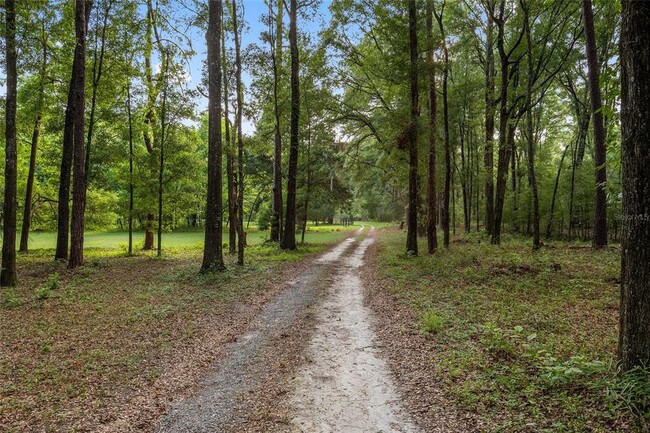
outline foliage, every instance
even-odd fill
[[[436,311],[430,309],[422,313],[420,320],[421,322],[421,331],[426,334],[438,334],[442,329],[445,323],[445,319],[436,313]]]
[[[528,432],[553,431],[640,431],[647,408],[647,377],[638,372],[630,376],[620,376],[616,366],[618,286],[615,282],[620,270],[618,251],[614,248],[597,251],[563,242],[555,242],[533,253],[523,237],[511,237],[500,247],[490,246],[483,234],[453,237],[451,247],[430,256],[408,257],[403,256],[402,235],[394,230],[384,230],[380,236],[378,276],[398,305],[415,318],[414,331],[422,331],[424,317],[444,318],[444,330],[428,341],[435,378],[458,407],[476,414],[489,431]]]

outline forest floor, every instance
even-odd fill
[[[0,432],[118,432],[150,430],[167,407],[172,396],[190,390],[225,346],[243,332],[266,304],[285,288],[285,282],[296,278],[315,256],[350,234],[350,228],[329,225],[307,233],[307,243],[296,252],[283,252],[271,245],[253,244],[247,249],[247,264],[243,268],[235,265],[233,256],[226,255],[228,271],[215,275],[198,276],[201,253],[199,246],[181,247],[165,246],[163,257],[140,251],[129,257],[121,246],[105,243],[99,248],[86,250],[86,266],[74,272],[68,271],[64,263],[52,261],[53,249],[34,250],[18,258],[19,285],[15,290],[3,289],[0,295]],[[115,242],[125,242],[124,232],[106,235]]]
[[[492,246],[485,234],[474,234],[454,236],[449,250],[441,246],[435,255],[404,256],[404,234],[394,230],[386,230],[379,237],[380,241],[370,250],[364,280],[368,288],[368,304],[380,321],[377,330],[380,340],[386,343],[384,353],[398,382],[403,385],[407,406],[422,419],[442,421],[434,431],[456,431],[453,426],[445,427],[444,422],[449,419],[463,420],[467,432],[648,432],[650,414],[650,376],[646,369],[620,378],[616,366],[620,285],[620,248],[616,245],[600,250],[578,243],[554,242],[533,253],[529,239],[506,236],[500,246]]]
[[[340,242],[350,232],[340,231],[327,235],[328,241],[340,241],[324,254],[325,244],[302,247],[298,253],[283,253],[270,246],[253,246],[247,250],[251,263],[242,269],[230,265],[228,273],[205,277],[196,276],[196,250],[180,250],[167,257],[91,257],[83,270],[72,274],[38,254],[21,258],[21,289],[11,297],[4,296],[0,331],[0,431],[183,432],[609,432],[645,431],[638,415],[648,412],[642,401],[650,386],[646,374],[621,378],[616,375],[615,362],[620,252],[616,246],[597,251],[578,244],[556,243],[534,253],[526,241],[505,237],[503,246],[491,246],[479,233],[454,237],[451,248],[418,257],[403,255],[404,234],[394,229],[369,230],[369,226]],[[57,271],[60,279],[44,282]]]

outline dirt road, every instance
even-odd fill
[[[366,231],[362,229],[324,254],[298,279],[287,283],[287,288],[267,305],[251,324],[247,332],[230,345],[205,378],[197,386],[197,392],[191,397],[175,402],[168,413],[160,422],[157,431],[161,433],[245,431],[312,432],[418,432],[416,425],[401,407],[399,391],[376,347],[372,313],[363,303],[363,287],[360,276],[366,250],[374,240],[374,227]]]

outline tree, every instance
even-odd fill
[[[208,114],[209,118],[208,147],[208,181],[204,251],[201,272],[213,272],[225,269],[222,247],[222,171],[221,102],[221,28],[222,0],[209,0],[209,19],[207,37],[208,61],[208,89],[209,97]]]
[[[282,230],[282,145],[281,122],[281,114],[279,100],[279,84],[282,61],[283,17],[283,8],[284,0],[277,0],[277,6],[275,32],[273,32],[273,25],[270,12],[269,17],[270,36],[269,40],[273,70],[273,93],[275,126],[274,131],[273,185],[271,231],[270,240],[276,242],[280,241]],[[269,1],[269,12],[272,10],[271,1]]]
[[[286,213],[284,233],[281,243],[281,248],[285,250],[296,250],[296,244],[295,234],[296,214],[297,169],[299,153],[299,133],[300,111],[299,58],[297,35],[297,0],[290,0],[290,29],[289,36],[291,59],[291,108],[290,131],[290,147],[289,164],[287,180],[287,196]]]
[[[235,49],[237,107],[236,116],[236,132],[237,136],[238,162],[238,211],[239,213],[237,218],[240,222],[238,225],[238,265],[244,265],[244,256],[245,238],[243,222],[244,218],[244,160],[242,131],[243,101],[242,79],[241,77],[242,71],[241,52],[238,19],[237,15],[238,13],[236,0],[232,0],[232,10],[233,26]]]
[[[436,178],[436,156],[437,134],[437,100],[435,76],[434,54],[435,50],[433,30],[433,0],[427,0],[426,11],[427,39],[428,48],[427,53],[428,80],[429,82],[428,92],[429,110],[429,130],[428,134],[429,146],[428,172],[427,195],[427,235],[428,253],[434,253],[437,249],[437,238],[436,227],[437,205]]]
[[[60,169],[60,175],[58,195],[57,236],[55,255],[55,260],[66,260],[68,257],[68,253],[70,226],[70,209],[69,205],[70,197],[70,183],[72,175],[74,151],[74,142],[75,114],[77,107],[75,98],[76,94],[75,87],[75,82],[78,86],[79,80],[77,76],[80,72],[82,68],[85,72],[85,65],[79,65],[79,47],[75,43],[75,48],[72,67],[72,71],[68,93],[63,134],[63,148]],[[90,1],[87,8],[83,6],[85,11],[84,20],[86,23],[89,17],[92,3]],[[75,37],[78,37],[76,26],[76,13],[78,6],[78,0],[76,0],[75,7]]]
[[[229,108],[229,78],[228,69],[229,65],[227,56],[226,47],[225,26],[222,26],[222,55],[223,71],[222,75],[223,87],[225,140],[226,144],[226,170],[227,184],[229,231],[229,253],[232,254],[236,253],[237,234],[238,226],[238,215],[237,182],[235,178],[235,151],[232,144],[230,129]]]
[[[408,192],[408,207],[406,251],[414,255],[418,255],[417,229],[418,195],[418,147],[417,142],[418,130],[417,126],[419,114],[418,60],[417,21],[417,8],[415,0],[409,0],[408,7],[410,67],[410,118],[408,126],[409,173]]]
[[[150,169],[152,174],[156,173],[156,165],[154,148],[155,138],[154,134],[155,118],[155,104],[161,87],[165,80],[163,76],[163,67],[159,72],[158,77],[154,77],[152,66],[152,59],[154,39],[158,48],[161,64],[166,64],[166,53],[162,43],[158,22],[159,10],[154,8],[151,0],[147,0],[145,45],[144,49],[145,63],[145,81],[147,89],[147,96],[146,107],[144,117],[144,126],[143,135],[146,148],[151,159],[150,164]],[[153,209],[146,213],[144,250],[152,250],[154,245],[154,236],[153,227],[155,218]],[[153,208],[153,201],[151,205]]]
[[[597,54],[592,5],[591,0],[582,0],[587,60],[588,67],[590,96],[594,128],[594,156],[596,185],[594,207],[594,228],[592,240],[593,246],[597,248],[607,245],[606,183],[607,179],[605,164],[606,160],[606,154],[605,131],[603,119],[600,86],[600,75]]]
[[[524,0],[520,0],[520,4],[522,8],[524,17],[524,29],[526,37],[527,57],[527,71],[526,100],[525,104],[527,108],[526,122],[527,160],[528,178],[532,193],[533,209],[533,250],[537,250],[541,247],[540,234],[539,192],[535,172],[535,149],[534,136],[533,105],[532,101],[533,93],[533,82],[534,66],[533,51],[529,9],[527,4]]]
[[[620,48],[622,101],[621,114],[622,140],[623,200],[621,299],[619,357],[623,372],[638,366],[650,366],[650,270],[650,122],[650,102],[647,92],[650,87],[650,35],[647,26],[650,21],[650,2],[622,0],[622,27]]]
[[[20,245],[19,252],[28,252],[28,246],[32,215],[32,206],[37,155],[41,134],[43,113],[45,108],[45,89],[47,76],[48,54],[48,35],[45,28],[45,22],[43,22],[40,40],[42,56],[39,74],[39,85],[35,118],[31,141],[30,158],[28,175],[26,187]]]
[[[134,184],[133,171],[134,149],[133,119],[131,105],[132,105],[131,98],[131,88],[130,79],[127,79],[126,87],[127,99],[126,103],[128,127],[129,157],[129,193],[128,216],[128,255],[133,255],[133,221],[134,199]]]
[[[442,88],[443,106],[444,139],[445,157],[445,179],[443,197],[443,203],[441,215],[441,223],[444,234],[444,246],[449,248],[450,240],[450,206],[451,184],[452,166],[451,157],[452,153],[451,151],[449,121],[448,87],[449,67],[449,57],[443,20],[446,1],[443,0],[439,14],[435,13],[442,39],[443,59],[444,64]]]
[[[493,4],[489,9],[490,18],[497,27],[497,48],[499,55],[501,84],[499,100],[499,136],[496,195],[494,205],[494,219],[491,240],[491,244],[500,244],[503,216],[503,209],[505,197],[508,169],[512,152],[512,143],[514,139],[515,128],[510,120],[511,114],[509,102],[510,71],[516,67],[519,60],[513,62],[512,57],[523,38],[523,30],[515,35],[515,41],[511,47],[506,47],[506,23],[513,13],[506,10],[506,0],[501,0],[498,6],[498,12]]]
[[[6,287],[13,287],[17,284],[16,265],[16,244],[17,176],[17,151],[16,128],[17,86],[16,19],[15,0],[5,0],[5,43],[7,83],[5,118],[5,185],[4,193],[3,216],[2,268],[0,272],[0,285]]]
[[[164,80],[160,122],[160,143],[159,156],[158,179],[158,210],[157,245],[157,255],[159,258],[162,254],[162,235],[163,213],[163,199],[164,179],[165,157],[165,143],[167,124],[167,103],[169,87],[169,65],[171,54],[167,50],[164,57],[165,61],[163,71]]]
[[[495,97],[495,78],[496,74],[494,57],[493,36],[494,23],[489,12],[493,6],[488,6],[486,14],[486,32],[485,61],[484,65],[485,75],[485,138],[484,157],[485,179],[485,226],[487,234],[491,235],[493,231],[494,221],[494,175],[493,173],[495,116],[497,99]]]
[[[85,89],[86,51],[86,43],[87,21],[92,5],[92,0],[76,0],[75,17],[75,24],[76,42],[74,68],[73,75],[74,79],[71,83],[74,107],[73,112],[73,195],[71,226],[70,253],[68,268],[73,269],[83,264],[84,217],[86,202],[85,163],[84,152]]]

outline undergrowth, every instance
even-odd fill
[[[620,251],[616,249],[593,250],[560,243],[532,252],[529,242],[513,237],[503,241],[502,246],[492,246],[480,234],[456,238],[449,249],[440,248],[434,255],[404,256],[404,235],[394,231],[385,231],[379,238],[380,277],[400,304],[412,312],[415,328],[431,337],[436,380],[444,385],[448,395],[459,407],[476,414],[495,432],[630,432],[645,431],[650,420],[650,371],[644,368],[620,376],[616,363],[617,332],[619,297]]]

